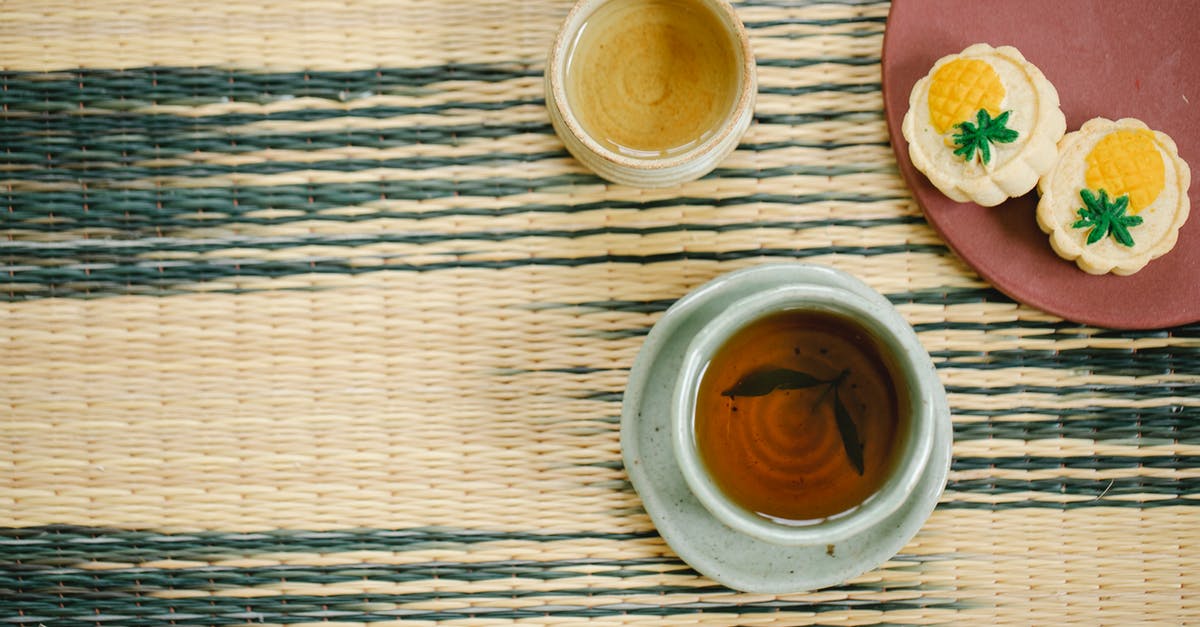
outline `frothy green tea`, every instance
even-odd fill
[[[702,2],[682,0],[615,0],[603,5],[587,18],[567,56],[565,91],[571,108],[586,133],[608,149],[633,157],[656,157],[685,151],[711,136],[730,114],[740,89],[740,64],[733,37],[724,30],[720,17]]]
[[[697,396],[694,423],[696,443],[705,466],[725,496],[749,511],[783,523],[807,525],[857,508],[881,487],[895,466],[908,405],[903,389],[895,383],[894,370],[877,340],[858,323],[835,314],[809,311],[789,311],[768,315],[737,332],[715,354],[702,377]]]

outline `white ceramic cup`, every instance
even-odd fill
[[[735,149],[752,120],[757,89],[756,65],[745,28],[731,5],[726,0],[685,0],[705,6],[718,16],[731,43],[740,69],[738,95],[730,112],[711,136],[684,152],[660,157],[649,158],[624,155],[605,147],[586,132],[573,112],[566,94],[566,73],[570,48],[578,37],[580,29],[589,16],[609,0],[579,0],[570,11],[555,39],[548,58],[544,80],[546,104],[553,127],[572,155],[597,174],[613,182],[647,188],[666,187],[699,178],[712,170]]]
[[[731,304],[699,330],[687,349],[672,397],[671,423],[674,452],[679,467],[693,494],[710,513],[727,526],[766,542],[786,546],[839,544],[845,539],[882,524],[910,497],[919,482],[933,452],[937,411],[945,392],[912,328],[886,300],[873,301],[849,290],[817,285],[783,285],[750,295]],[[747,510],[729,499],[712,479],[698,452],[693,427],[697,392],[705,369],[718,349],[739,330],[770,314],[788,310],[807,310],[834,313],[853,320],[875,337],[894,368],[895,385],[905,389],[909,404],[897,461],[890,475],[876,493],[851,511],[810,525],[798,526],[779,523]]]

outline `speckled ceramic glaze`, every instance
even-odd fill
[[[929,357],[914,332],[887,300],[848,274],[829,268],[800,264],[772,264],[731,273],[698,288],[671,307],[651,331],[633,367],[624,398],[621,439],[625,468],[658,530],[677,554],[700,572],[734,589],[781,594],[833,586],[874,568],[895,555],[928,518],[944,486],[950,460],[951,424],[945,393]],[[707,357],[734,331],[772,311],[799,307],[830,310],[853,318],[872,331],[894,358],[901,382],[909,388],[913,406],[900,466],[880,491],[859,509],[836,519],[805,527],[786,527],[738,508],[726,499],[707,476],[690,440],[690,401]]]
[[[741,68],[740,87],[730,114],[711,136],[685,152],[657,158],[637,158],[618,153],[602,145],[586,133],[570,106],[566,91],[567,52],[583,24],[594,11],[609,0],[579,0],[570,11],[552,46],[547,62],[544,80],[546,104],[552,125],[568,150],[587,167],[610,181],[645,188],[664,187],[699,178],[711,171],[734,150],[751,122],[757,90],[755,61],[744,26],[734,10],[725,0],[693,0],[708,7],[720,18],[720,22],[737,44],[733,49],[739,57],[737,65]]]

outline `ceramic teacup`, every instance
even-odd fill
[[[664,187],[699,178],[712,170],[734,150],[751,122],[757,89],[755,61],[744,26],[727,0],[579,0],[569,12],[549,54],[544,81],[547,108],[553,127],[571,154],[595,173],[613,182],[640,187]],[[590,19],[608,9],[615,3],[632,4],[634,10],[666,2],[693,11],[703,11],[713,19],[715,37],[723,37],[718,58],[728,60],[729,75],[735,83],[728,91],[731,95],[727,112],[717,115],[711,126],[669,151],[628,150],[604,137],[593,136],[584,120],[585,108],[577,96],[573,107],[568,82],[581,78],[568,76],[569,72],[587,72],[588,65],[571,61],[580,54],[577,47],[586,45],[585,28],[595,30],[598,26],[589,24]],[[685,77],[656,66],[636,75],[634,92],[621,97],[640,98],[648,91],[657,91],[665,81],[681,89],[712,74],[694,70]],[[608,106],[600,113],[619,129],[623,123],[629,131],[637,127],[637,116],[622,118]],[[628,87],[627,83],[606,75],[586,78],[601,86]],[[629,64],[636,64],[650,55],[630,55]],[[669,48],[679,42],[651,42]],[[677,32],[667,32],[671,37],[682,36]],[[600,55],[613,54],[610,47]],[[618,25],[629,20],[614,20]],[[662,95],[654,94],[647,102]],[[707,44],[711,53],[711,36]]]
[[[734,301],[700,328],[686,350],[673,393],[670,417],[674,452],[679,469],[697,500],[717,519],[732,529],[769,543],[786,546],[833,545],[888,523],[889,517],[909,499],[925,471],[935,445],[935,428],[939,408],[945,405],[945,392],[928,356],[912,328],[884,298],[870,299],[855,291],[827,285],[777,285]],[[880,488],[858,506],[837,516],[802,526],[784,524],[743,508],[723,493],[705,466],[697,447],[694,424],[697,395],[702,376],[716,353],[739,330],[775,312],[802,310],[834,314],[852,320],[872,335],[894,368],[894,385],[904,388],[908,414],[899,434],[896,462]]]

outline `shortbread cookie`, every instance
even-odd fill
[[[1190,182],[1189,166],[1179,157],[1174,141],[1163,133],[1151,130],[1140,120],[1129,118],[1114,121],[1096,117],[1083,125],[1080,130],[1066,135],[1060,144],[1058,162],[1039,182],[1041,197],[1037,209],[1038,224],[1049,235],[1052,247],[1059,256],[1073,261],[1087,273],[1128,275],[1138,271],[1151,260],[1170,251],[1176,243],[1179,230],[1188,217],[1190,205],[1187,193]]]
[[[912,162],[942,193],[959,202],[973,201],[988,207],[1029,192],[1056,160],[1056,144],[1066,131],[1065,118],[1060,108],[1058,93],[1038,68],[1026,61],[1018,50],[1009,46],[994,48],[986,44],[974,44],[961,53],[941,58],[913,88],[902,128]]]

